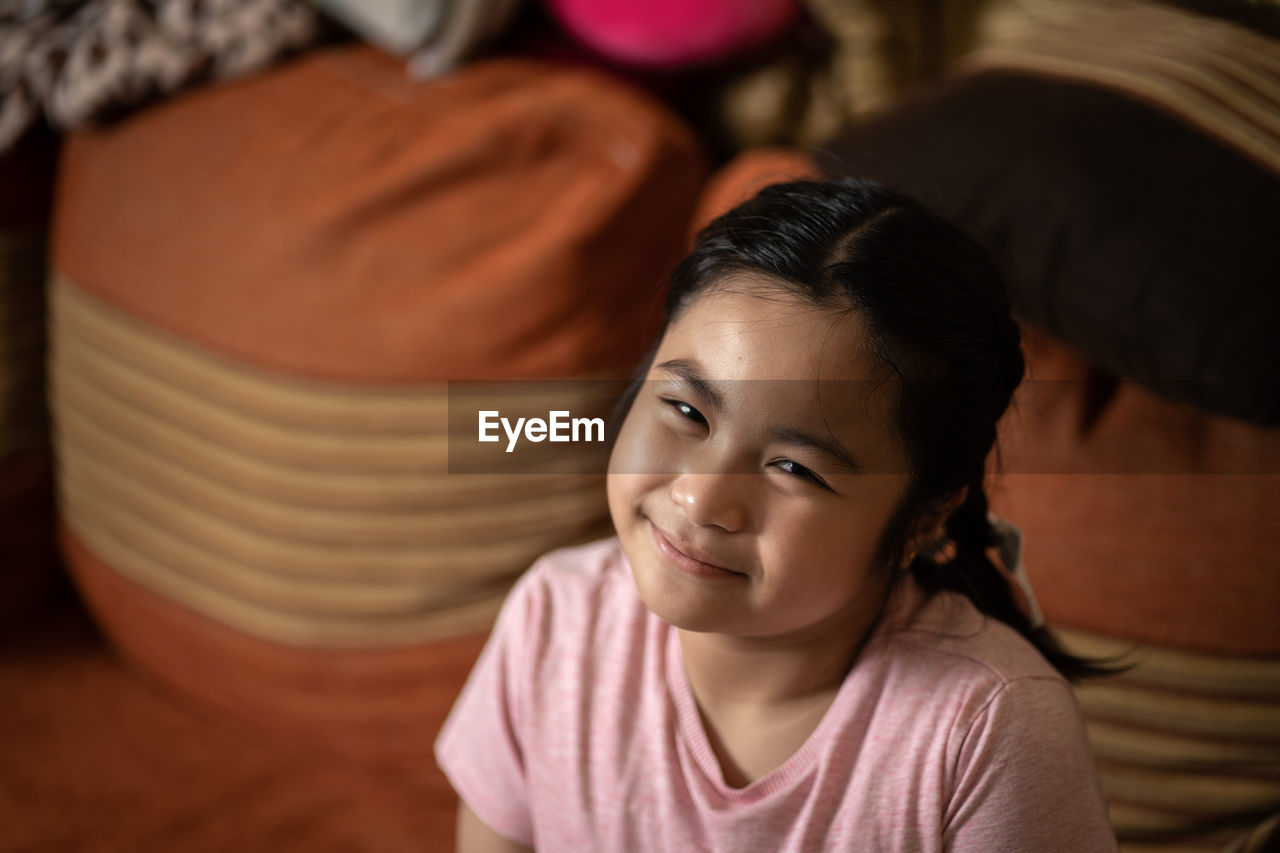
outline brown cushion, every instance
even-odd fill
[[[1170,402],[1131,382],[1115,382],[1074,351],[1043,334],[1027,335],[1028,376],[1001,426],[999,475],[992,493],[993,509],[1025,528],[1027,569],[1051,623],[1188,651],[1280,657],[1280,555],[1274,550],[1280,531],[1280,431],[1204,413],[1188,405]]]
[[[1280,138],[1274,121],[1280,106],[1280,43],[1237,27],[1148,4],[1120,4],[1113,8],[1083,8],[1034,31],[1026,48],[975,73],[965,74],[848,130],[828,146],[833,157],[823,164],[837,171],[875,177],[916,197],[973,230],[1004,270],[1020,314],[1118,375],[1137,380],[1170,398],[1259,423],[1280,424],[1280,340],[1271,329],[1280,310],[1275,222],[1280,221]]]
[[[407,772],[418,778],[435,773],[432,744],[487,635],[481,631],[435,641],[361,648],[300,648],[250,636],[177,604],[129,580],[93,555],[70,531],[64,531],[64,545],[79,588],[92,605],[102,628],[140,669],[224,717],[270,732],[299,744],[323,745],[324,750]]]
[[[700,151],[683,123],[631,88],[586,71],[524,61],[481,62],[432,83],[413,82],[399,65],[364,47],[321,52],[261,77],[193,92],[111,128],[77,134],[67,143],[57,209],[52,304],[53,393],[66,554],[80,589],[113,641],[148,672],[219,712],[325,743],[370,760],[405,759],[429,766],[431,737],[512,580],[543,551],[601,533],[608,521],[596,446],[573,450],[571,472],[450,474],[450,380],[596,377],[626,373],[657,327],[663,274],[680,252],[703,170]],[[439,644],[464,637],[461,657]]]
[[[1217,853],[1224,850],[1268,851],[1280,838],[1276,825],[1280,812],[1280,659],[1194,654],[1148,645],[1135,649],[1130,642],[1067,631],[1064,638],[1073,649],[1095,657],[1122,655],[1132,668],[1122,674],[1077,686],[1076,693],[1122,850],[1176,849]],[[1259,846],[1235,848],[1247,840]]]
[[[311,55],[267,75],[191,93],[113,128],[71,137],[62,164],[56,232],[57,269],[80,288],[161,329],[260,367],[315,378],[400,382],[460,379],[541,377],[629,368],[661,319],[648,309],[673,255],[677,255],[702,173],[700,154],[685,127],[637,92],[586,71],[516,60],[484,62],[436,83],[412,82],[399,64],[365,48],[344,48]]]

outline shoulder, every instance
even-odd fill
[[[467,701],[473,692],[487,696],[479,705],[503,706],[515,721],[527,720],[529,704],[541,690],[557,690],[558,680],[569,678],[575,683],[584,682],[573,673],[591,664],[605,647],[601,640],[609,637],[608,626],[624,622],[623,615],[636,610],[630,600],[639,600],[616,538],[557,550],[544,555],[522,574],[511,589],[461,697]]]
[[[590,642],[612,623],[645,612],[634,587],[628,564],[617,537],[555,550],[538,559],[518,580],[507,599],[500,622],[508,630],[518,630],[524,634],[522,639],[527,651],[536,656],[554,646]]]
[[[514,586],[509,599],[536,606],[575,610],[597,606],[607,599],[627,595],[630,578],[626,561],[617,536],[598,541],[554,550],[539,558],[521,577]]]
[[[945,727],[953,737],[949,752],[954,750],[972,728],[991,720],[991,712],[998,708],[1006,722],[1012,716],[1032,720],[1048,707],[1057,715],[1078,716],[1072,688],[1027,639],[1011,627],[978,611],[966,597],[945,591],[927,598],[914,589],[881,630],[875,653],[893,695],[917,717]]]
[[[591,703],[564,702],[597,682],[581,675],[594,659],[599,645],[591,634],[599,612],[614,609],[603,604],[612,597],[621,600],[629,578],[615,539],[557,550],[542,557],[521,575],[508,596],[492,632],[436,742],[437,760],[465,803],[500,835],[531,844],[534,822],[530,774],[547,752],[544,745],[563,733],[566,738],[581,730],[576,716]]]
[[[918,596],[882,634],[879,650],[894,700],[906,708],[910,735],[931,745],[930,760],[938,761],[940,789],[947,792],[943,812],[944,833],[955,850],[1026,849],[1115,849],[1083,725],[1072,687],[1021,634],[1009,626],[980,612],[968,599],[953,593],[939,593],[927,599]]]
[[[914,655],[923,664],[942,666],[977,680],[988,682],[994,687],[1025,679],[1041,680],[1066,685],[1066,681],[1025,637],[1012,627],[983,613],[964,596],[951,592],[939,592],[927,598],[914,586],[903,595],[904,600],[883,631],[886,646],[900,654]]]

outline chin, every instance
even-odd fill
[[[639,563],[632,562],[632,574],[641,600],[650,611],[661,620],[677,628],[698,633],[726,633],[726,609],[731,606],[723,595],[712,595],[693,584],[685,583],[682,578],[668,573],[654,557]]]

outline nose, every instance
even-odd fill
[[[747,521],[746,502],[746,483],[742,482],[748,475],[739,475],[719,473],[686,473],[675,476],[671,483],[670,494],[671,499],[691,522],[699,526],[714,526],[729,532],[742,530]]]

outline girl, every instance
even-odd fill
[[[437,743],[438,760],[460,794],[459,850],[622,851],[1103,851],[1116,849],[1075,704],[1065,677],[1090,674],[1090,665],[1061,651],[1020,607],[1007,572],[987,553],[1001,544],[988,517],[982,477],[997,423],[1024,371],[1017,331],[1002,287],[983,253],[956,229],[900,195],[864,181],[777,184],[709,225],[672,276],[665,331],[643,375],[629,391],[608,471],[608,498],[617,538],[549,554],[519,580]]]

